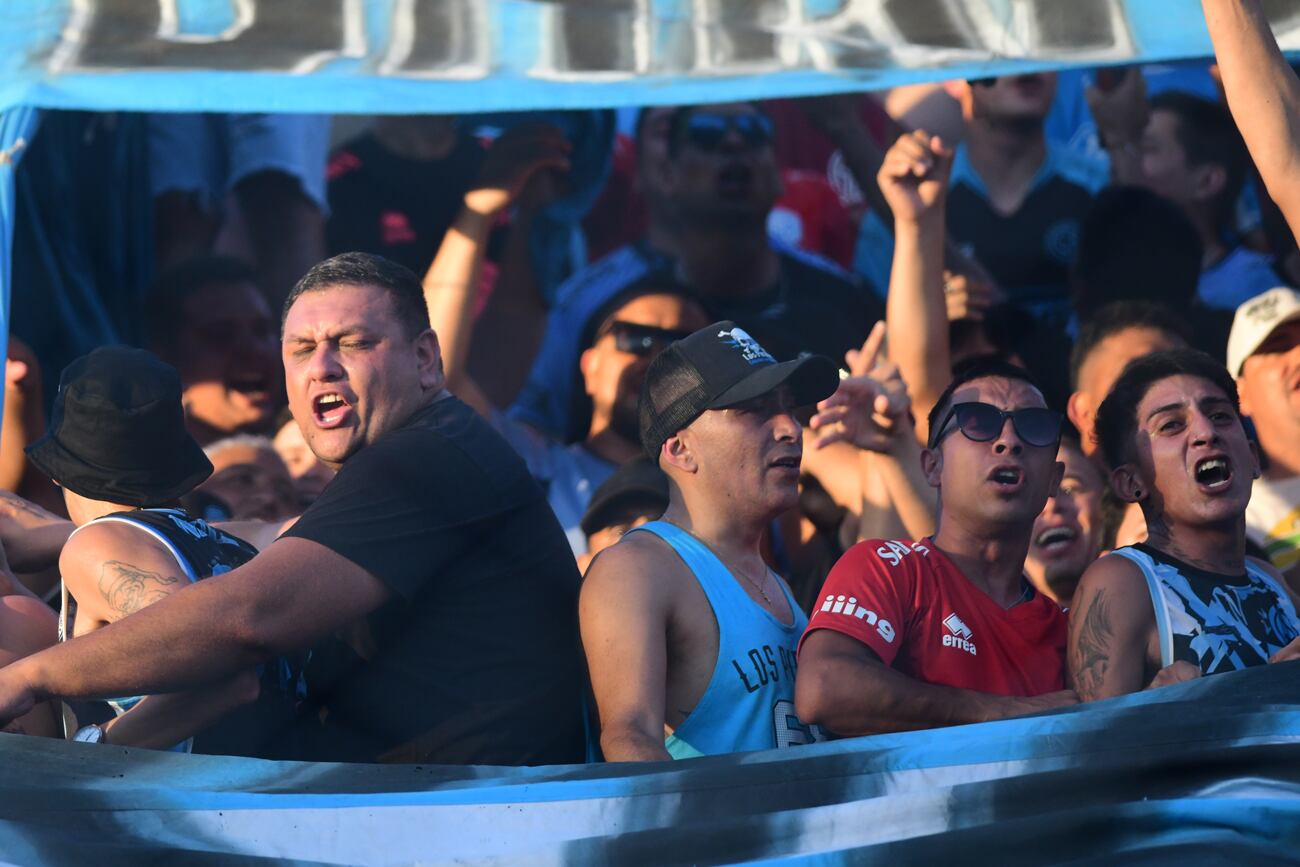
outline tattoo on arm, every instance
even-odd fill
[[[1106,608],[1105,589],[1098,591],[1081,617],[1077,638],[1071,644],[1071,668],[1073,672],[1075,690],[1083,700],[1089,700],[1096,697],[1103,686],[1109,665],[1110,645],[1113,638],[1113,633]]]
[[[122,616],[126,616],[167,596],[172,592],[171,588],[179,582],[179,578],[145,570],[124,562],[113,560],[104,564],[98,584],[99,589],[110,608]]]

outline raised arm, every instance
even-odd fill
[[[820,725],[844,737],[965,724],[1035,713],[1077,703],[1073,693],[1066,691],[1026,698],[1002,696],[924,683],[909,677],[884,664],[870,648],[850,636],[820,628],[806,637],[800,652],[796,691],[796,710],[800,721]]]
[[[1300,82],[1285,60],[1271,31],[1259,0],[1202,0],[1206,21],[1214,46],[1228,105],[1269,194],[1278,205],[1293,233],[1300,238]]]
[[[0,670],[0,726],[49,698],[99,698],[116,695],[152,694],[198,688],[227,679],[277,654],[298,650],[373,611],[389,598],[390,591],[379,579],[347,559],[314,542],[293,537],[278,540],[259,556],[236,570],[188,586],[122,620],[19,661]]]
[[[599,554],[586,572],[580,597],[579,613],[581,636],[589,667],[591,685],[600,721],[600,744],[606,761],[649,761],[670,759],[664,743],[667,678],[667,637],[669,602],[664,579],[642,540],[627,539]]]
[[[464,204],[445,237],[422,283],[432,326],[440,341],[448,389],[485,416],[492,411],[491,403],[469,375],[467,365],[474,324],[474,303],[479,285],[488,237],[496,215],[517,199],[534,176],[543,169],[568,170],[567,144],[558,130],[547,126],[516,127],[502,135],[489,149],[477,184],[465,195]]]
[[[889,356],[897,365],[911,397],[917,421],[917,434],[922,440],[928,434],[926,416],[951,378],[948,317],[944,293],[944,255],[947,186],[953,153],[938,139],[919,132],[900,137],[887,153],[878,176],[878,184],[894,213],[895,245],[887,303],[887,320],[890,334],[900,336],[889,347]]]
[[[861,349],[848,353],[846,357],[850,376],[842,381],[837,392],[818,406],[819,411],[809,423],[816,436],[813,453],[838,442],[847,442],[856,446],[862,485],[864,492],[876,481],[883,483],[890,506],[911,538],[922,538],[933,533],[936,499],[921,470],[920,449],[910,417],[910,401],[908,392],[896,365],[882,360],[885,331],[885,323],[877,323]],[[880,534],[864,532],[866,527],[879,520],[870,504],[863,502],[861,506],[859,538],[876,538]]]

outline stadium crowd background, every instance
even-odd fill
[[[121,717],[81,707],[79,720],[114,720],[95,737],[159,748],[190,738],[206,749],[282,757],[525,762],[577,760],[571,731],[558,724],[541,744],[533,721],[491,707],[461,679],[512,661],[495,644],[526,641],[552,655],[508,682],[538,684],[541,705],[582,705],[595,705],[608,736],[583,739],[625,757],[656,757],[661,724],[672,756],[754,746],[742,736],[704,747],[747,711],[695,705],[734,642],[743,687],[788,677],[791,729],[782,745],[820,737],[810,719],[841,735],[964,720],[960,715],[845,716],[832,691],[793,706],[796,639],[727,637],[718,606],[737,589],[787,628],[832,609],[826,577],[890,539],[897,560],[936,534],[936,482],[921,453],[956,428],[974,443],[979,421],[955,413],[954,387],[983,378],[1016,381],[1001,362],[1028,370],[1044,407],[1065,419],[1057,456],[1064,469],[1028,532],[1022,568],[1030,584],[1005,599],[977,584],[1005,610],[1041,604],[1042,642],[1059,646],[1055,671],[988,691],[1023,697],[1071,696],[979,712],[1004,716],[1075,700],[1088,666],[1065,663],[1065,621],[1085,570],[1106,553],[1147,539],[1140,493],[1126,497],[1096,427],[1104,400],[1130,361],[1187,347],[1206,353],[1231,380],[1260,469],[1244,511],[1245,549],[1300,592],[1300,292],[1300,250],[1230,111],[1218,65],[1194,62],[1116,70],[1045,73],[798,100],[494,118],[381,116],[363,124],[320,117],[51,114],[22,175],[63,247],[51,251],[19,223],[0,453],[0,528],[11,571],[3,583],[21,626],[0,637],[5,662],[56,642],[53,611],[81,610],[73,636],[122,620],[173,591],[140,566],[110,593],[105,576],[133,545],[102,531],[83,565],[64,548],[76,525],[81,552],[93,547],[81,528],[115,511],[77,503],[176,507],[264,550],[295,516],[306,515],[288,534],[323,544],[379,521],[421,535],[437,556],[398,546],[374,561],[340,541],[334,551],[386,585],[391,594],[302,648],[272,641],[257,678],[197,678],[187,700],[210,708],[173,725],[164,706],[137,737]],[[323,260],[357,251],[413,271],[437,337],[439,382],[479,417],[438,422],[495,431],[523,461],[565,534],[573,565],[537,558],[553,541],[535,516],[497,538],[480,529],[448,542],[458,509],[497,522],[482,479],[369,460],[372,486],[409,487],[442,505],[435,526],[358,492],[366,482],[314,454],[285,389],[295,308],[331,286],[404,284],[394,266],[363,257]],[[794,415],[805,431],[794,500],[746,512],[743,454],[715,444],[714,468],[684,484],[659,416],[672,412],[642,394],[661,351],[717,322],[749,364],[829,357],[846,383],[830,403]],[[76,383],[92,390],[103,379],[102,443],[148,399],[183,405],[183,426],[213,468],[184,489],[126,497],[111,480],[79,489],[45,443],[76,453]],[[721,514],[748,516],[754,557],[711,547],[735,587],[713,587],[675,541],[622,536],[667,510],[705,539]],[[510,728],[502,744],[478,745],[473,735],[399,723],[399,698],[423,706],[460,700],[476,708],[457,725]],[[672,642],[698,626],[675,607],[684,599],[713,605],[712,651]],[[658,640],[638,643],[621,606],[664,607]],[[540,597],[496,620],[467,600],[475,593]],[[683,351],[679,363],[709,391],[729,362]],[[151,457],[108,452],[95,466],[102,477],[147,470]],[[623,690],[648,646],[669,670],[643,689]],[[832,392],[788,380],[768,391],[825,402]],[[160,465],[171,447],[165,418],[144,435]],[[539,570],[508,580],[485,547]],[[66,304],[70,282],[88,289],[94,322]],[[433,563],[418,580],[389,562],[400,555]],[[393,596],[416,604],[419,626],[395,618]],[[91,353],[98,344],[131,344],[156,355]],[[46,720],[33,710],[26,731],[57,732],[53,705]],[[720,387],[679,424],[719,409]],[[406,667],[438,657],[437,677],[414,677]],[[321,726],[277,728],[309,707]],[[969,649],[971,629],[960,618],[946,628]],[[653,546],[667,543],[682,556],[665,567]],[[329,429],[332,404],[312,404],[315,421]],[[130,369],[157,391],[121,385]],[[217,576],[247,559],[207,564]],[[140,598],[118,605],[128,582]],[[846,405],[870,416],[855,427]],[[789,415],[785,403],[753,412]]]

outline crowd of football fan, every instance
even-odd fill
[[[996,78],[814,99],[504,118],[490,130],[471,117],[382,117],[329,153],[329,123],[306,117],[153,117],[147,121],[156,277],[136,308],[142,346],[106,345],[77,357],[16,315],[6,368],[0,471],[0,720],[7,731],[127,746],[303,760],[519,764],[683,758],[1018,716],[1300,656],[1300,291],[1300,81],[1279,52],[1256,0],[1203,0],[1218,62]],[[42,370],[61,369],[57,393],[42,384]]]

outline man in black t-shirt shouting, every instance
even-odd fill
[[[368,254],[345,254],[318,264],[300,281],[286,303],[281,338],[290,408],[314,454],[339,473],[297,523],[247,565],[177,592],[117,624],[22,660],[0,671],[0,727],[41,700],[166,692],[209,683],[280,654],[315,646],[305,708],[298,729],[270,756],[301,759],[535,765],[583,760],[582,673],[576,618],[578,575],[568,544],[541,491],[511,447],[470,409],[445,391],[438,341],[430,328],[419,281],[407,269]]]

